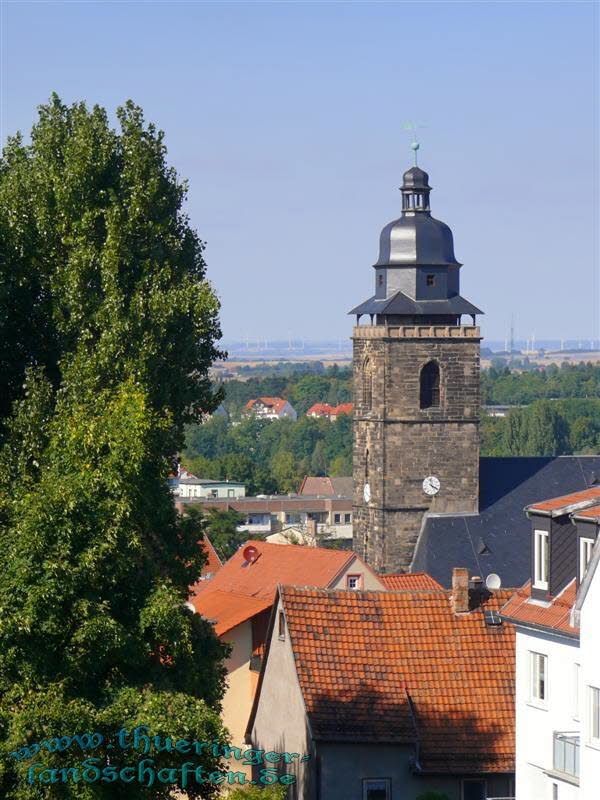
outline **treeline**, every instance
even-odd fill
[[[272,421],[250,418],[231,425],[222,417],[215,416],[204,424],[189,427],[186,436],[186,447],[182,456],[182,464],[199,477],[240,481],[246,483],[248,494],[263,494],[295,492],[306,475],[348,476],[352,474],[352,419],[342,414],[335,422],[302,416],[296,422],[289,420]]]
[[[251,377],[247,380],[231,379],[222,384],[225,394],[223,404],[230,415],[235,418],[240,414],[245,404],[251,399],[262,396],[276,396],[286,398],[300,415],[304,415],[310,406],[318,402],[324,402],[335,405],[352,401],[352,370],[348,368],[341,368],[336,365],[325,368],[320,361],[313,364],[291,366],[284,370]]]
[[[570,398],[558,400],[537,400],[521,408],[513,408],[505,418],[482,416],[481,433],[481,453],[485,456],[550,456],[570,454],[592,455],[600,453],[600,398]]]
[[[333,405],[351,401],[352,381],[350,368],[333,367],[320,369],[311,364],[308,374],[300,364],[287,369],[257,376],[246,381],[232,380],[225,383],[225,405],[234,424],[216,416],[202,425],[188,427],[182,462],[195,474],[207,478],[244,481],[252,494],[296,491],[304,475],[352,475],[352,424],[350,416],[342,416],[335,422],[305,418],[306,410],[315,402],[327,402]],[[589,364],[565,364],[531,372],[512,371],[502,366],[482,371],[482,396],[484,404],[524,406],[512,409],[506,418],[481,416],[481,454],[487,456],[544,456],[600,453],[600,366]],[[241,411],[247,400],[262,395],[285,396],[298,411],[298,421],[269,422],[242,418]]]
[[[552,364],[547,367],[525,372],[512,370],[505,366],[493,366],[487,370],[483,370],[481,374],[482,402],[486,405],[527,405],[541,399],[576,398],[600,398],[600,365],[591,363],[571,364],[564,362],[559,366]]]

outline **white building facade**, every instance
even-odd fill
[[[597,565],[600,560],[598,529],[600,522],[600,486],[528,507],[527,512],[532,522],[531,581],[515,594],[503,609],[503,616],[516,625],[516,800],[600,800],[600,588]]]

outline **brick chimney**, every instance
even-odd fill
[[[467,568],[454,567],[452,577],[452,591],[451,600],[454,613],[463,613],[469,611],[469,573]]]

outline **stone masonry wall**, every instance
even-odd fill
[[[432,338],[373,336],[377,332],[367,326],[363,339],[360,327],[354,330],[354,522],[354,547],[374,568],[386,572],[406,569],[410,564],[424,513],[474,512],[478,511],[480,386],[479,379],[479,336],[456,338],[442,335]],[[419,409],[420,369],[433,358],[440,366],[440,407],[423,410]],[[442,484],[439,493],[431,498],[422,491],[423,478],[435,475]],[[370,408],[364,403],[365,369],[372,372],[372,402]],[[364,484],[368,481],[372,500],[366,505],[363,495]]]

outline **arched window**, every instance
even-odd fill
[[[366,409],[371,409],[372,405],[372,367],[370,359],[368,358],[364,360],[363,369],[363,398],[362,396],[363,404]]]
[[[420,408],[423,409],[440,406],[440,374],[439,365],[434,361],[430,361],[422,367],[420,378]]]

